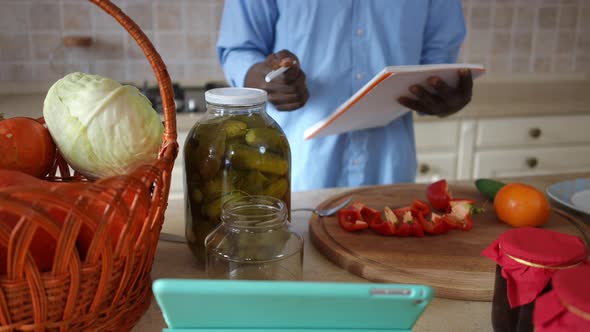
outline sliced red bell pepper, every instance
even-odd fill
[[[470,199],[454,199],[450,201],[450,213],[446,214],[443,219],[448,226],[455,229],[459,229],[465,231],[472,229],[473,223],[471,216],[474,213],[481,213],[484,209],[475,207],[475,201]]]
[[[359,212],[366,206],[364,203],[357,201],[355,201],[350,205],[348,209]]]
[[[369,224],[370,228],[380,234],[390,236],[395,234],[396,229],[396,225],[399,224],[399,221],[395,215],[389,207],[385,207],[384,210],[385,219],[379,217],[379,222],[374,222]]]
[[[466,216],[466,218],[462,219],[460,219],[454,215],[449,213],[450,214],[444,214],[441,218],[450,229],[456,229],[464,231],[468,231],[472,229],[473,225],[473,223],[470,217],[471,216]]]
[[[469,199],[451,199],[450,203],[451,211],[455,213],[459,218],[463,215],[468,214],[472,215],[482,213],[485,211],[484,207],[477,207],[475,204],[475,200]]]
[[[366,207],[364,207],[360,212],[363,221],[367,222],[369,225],[374,224],[378,224],[382,222],[381,213],[380,211]]]
[[[431,184],[427,187],[426,192],[426,196],[428,200],[434,209],[439,211],[448,212],[450,211],[450,206],[449,204],[453,196],[448,192],[448,184],[446,180],[442,179]]]
[[[412,235],[420,237],[424,237],[424,233],[422,227],[416,217],[418,213],[410,207],[397,208],[399,209],[394,210],[394,213],[400,221],[399,226],[396,232],[396,235],[405,236]]]
[[[412,202],[411,207],[412,209],[419,213],[422,217],[427,218],[428,216],[431,212],[431,210],[427,203],[419,199],[416,199]]]
[[[367,207],[363,202],[355,201],[350,205],[349,210],[356,211],[358,219],[366,222],[370,224],[373,222],[379,222],[380,218],[381,218],[381,214],[378,210]]]
[[[425,218],[418,218],[421,224],[424,231],[425,232],[432,235],[441,234],[445,233],[449,231],[448,225],[444,222],[442,217],[436,213],[432,213],[430,221]]]
[[[357,212],[349,209],[342,209],[338,211],[338,220],[340,225],[344,230],[352,232],[353,231],[357,231],[369,228],[369,226],[367,222],[357,219]]]
[[[357,213],[358,219],[361,220],[362,218],[361,211],[365,206],[362,202],[356,201],[350,205],[348,209]]]

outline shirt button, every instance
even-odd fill
[[[364,35],[364,29],[360,28],[359,27],[356,31],[356,35],[359,36],[359,37]]]
[[[357,73],[355,76],[356,79],[359,80],[363,79],[364,78],[364,74],[362,73]]]

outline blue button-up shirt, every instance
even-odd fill
[[[301,68],[305,72],[310,98],[303,108],[290,112],[278,112],[269,103],[268,112],[284,130],[289,140],[292,154],[292,190],[296,191],[328,187],[399,183],[415,181],[416,155],[412,115],[408,114],[382,127],[309,140],[302,139],[305,129],[325,118],[386,66],[443,63],[454,62],[465,35],[465,28],[461,0],[226,0],[217,47],[219,59],[228,80],[233,86],[243,86],[246,73],[253,64],[264,61],[267,55],[286,48],[299,58]]]

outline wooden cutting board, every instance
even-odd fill
[[[423,284],[431,286],[435,291],[435,296],[454,299],[484,301],[492,301],[495,267],[495,263],[479,254],[503,232],[512,228],[497,219],[492,206],[488,202],[485,213],[474,216],[474,228],[467,232],[454,230],[444,235],[418,237],[389,237],[380,235],[370,230],[365,230],[353,233],[345,231],[339,226],[336,216],[326,217],[311,216],[309,228],[311,241],[318,250],[339,266],[370,281],[377,282]],[[368,187],[346,192],[322,202],[317,208],[327,208],[335,206],[348,196],[352,196],[353,201],[361,201],[370,207],[382,210],[385,205],[394,208],[410,205],[413,200],[418,198],[426,201],[425,193],[426,185],[420,184],[405,184],[401,185]],[[544,228],[578,236],[584,240],[590,232],[590,227],[571,215],[559,210],[554,209],[550,218]],[[453,197],[474,199],[480,207],[486,199],[472,186],[451,186]]]

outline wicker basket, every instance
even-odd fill
[[[14,217],[16,225],[12,228],[0,222],[0,246],[7,249],[7,270],[5,276],[0,276],[0,332],[13,331],[129,331],[148,308],[152,298],[150,273],[167,203],[172,168],[178,151],[175,112],[171,82],[164,63],[149,40],[136,24],[117,7],[107,0],[89,0],[116,19],[128,32],[143,50],[154,71],[160,88],[165,118],[165,130],[158,160],[151,165],[144,165],[128,175],[101,179],[91,183],[77,174],[70,175],[67,163],[58,155],[53,169],[45,180],[46,186],[14,188],[0,192],[0,213]],[[56,248],[50,271],[40,272],[31,253],[34,236],[39,229],[49,234]],[[92,230],[87,252],[82,254],[77,243],[83,228]],[[115,225],[121,226],[119,239],[111,238],[109,231]],[[65,184],[60,182],[76,182]]]

